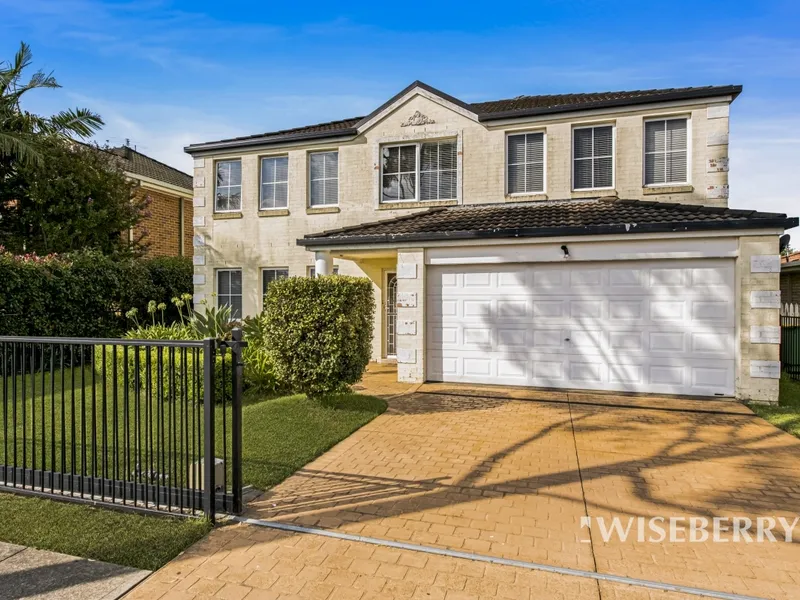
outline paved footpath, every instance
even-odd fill
[[[0,600],[15,600],[25,598],[34,598],[44,600],[113,600],[122,596],[148,576],[151,572],[26,547],[0,542]]]

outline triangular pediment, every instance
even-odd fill
[[[356,126],[359,134],[363,133],[377,123],[399,110],[417,97],[421,97],[461,115],[466,118],[478,122],[478,116],[469,105],[420,81],[415,81],[370,114],[363,118]],[[435,119],[429,116],[422,110],[414,110],[401,122],[400,126],[420,126],[435,123]]]

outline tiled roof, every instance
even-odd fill
[[[741,86],[707,86],[703,87],[691,87],[609,92],[526,96],[471,104],[472,109],[485,120],[503,115],[511,116],[522,113],[533,114],[587,109],[608,106],[620,106],[678,99],[688,99],[727,95],[738,95],[741,91]]]
[[[218,147],[234,147],[251,144],[281,143],[294,140],[313,139],[338,136],[355,135],[360,122],[365,121],[415,87],[419,87],[453,102],[477,115],[480,121],[601,108],[678,100],[695,99],[729,95],[736,97],[742,90],[741,86],[735,85],[675,88],[592,93],[535,95],[467,104],[422,82],[416,81],[385,103],[370,115],[288,129],[191,145],[186,148],[187,152],[206,150]]]
[[[191,194],[193,189],[193,180],[192,176],[151,158],[127,146],[112,148],[109,151],[122,159],[124,170],[135,175],[139,175],[185,189]]]
[[[790,254],[786,254],[781,256],[781,263],[796,263],[800,264],[800,251],[795,251]]]
[[[789,218],[784,214],[701,206],[631,200],[603,199],[592,199],[500,204],[465,205],[445,208],[436,208],[392,219],[304,236],[297,244],[308,246],[324,246],[333,245],[485,238],[541,237],[559,235],[588,235],[710,230],[779,227],[789,228],[798,225],[798,218]]]

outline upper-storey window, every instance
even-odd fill
[[[582,127],[573,129],[573,190],[583,190],[614,188],[614,127],[609,125]]]
[[[280,157],[265,157],[261,159],[261,178],[260,209],[265,210],[277,208],[287,208],[288,204],[288,157],[284,156]]]
[[[236,212],[241,211],[241,160],[226,160],[216,162],[216,178],[215,201],[214,208],[215,212]]]
[[[309,155],[310,189],[310,206],[325,206],[338,204],[338,151],[328,151],[324,152],[314,152]]]
[[[381,181],[383,202],[410,201],[449,200],[457,198],[457,152],[455,140],[383,146],[381,150],[382,156]]]
[[[645,185],[679,184],[688,182],[688,120],[683,118],[653,120],[645,122],[645,164],[644,175]]]
[[[544,132],[509,135],[507,139],[508,146],[507,151],[507,189],[509,194],[521,194],[540,193],[544,192]]]

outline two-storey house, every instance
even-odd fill
[[[729,108],[742,89],[734,86],[521,97],[469,104],[417,81],[367,116],[187,147],[194,160],[195,298],[230,304],[237,316],[260,312],[265,290],[277,277],[343,274],[370,277],[377,304],[373,350],[374,360],[397,360],[399,379],[411,382],[430,380],[777,400],[778,352],[779,235],[798,222],[784,215],[727,209]]]

